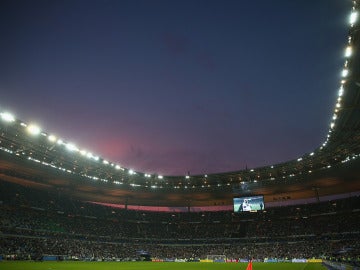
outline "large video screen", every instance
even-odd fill
[[[265,209],[264,198],[262,195],[260,196],[254,196],[238,197],[234,197],[233,200],[234,213],[249,212],[254,212],[261,211]]]

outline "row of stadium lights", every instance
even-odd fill
[[[42,131],[37,125],[33,124],[27,124],[21,121],[20,126],[25,127],[28,133],[34,136],[43,135],[41,136],[47,137],[50,142],[53,143],[64,146],[68,150],[71,152],[75,152],[79,153],[83,156],[96,161],[102,160],[103,165],[109,165],[115,168],[115,169],[125,171],[121,166],[110,162],[104,159],[102,159],[98,156],[92,154],[92,153],[85,150],[80,150],[75,144],[67,142],[53,135],[50,135]],[[4,121],[9,123],[13,123],[17,120],[14,115],[8,112],[0,112],[0,118]],[[134,175],[138,173],[131,169],[128,170],[129,175]],[[152,178],[152,175],[145,172],[144,177],[148,178]],[[98,178],[86,175],[83,176],[97,180]],[[163,179],[163,175],[157,175],[157,179]],[[187,174],[184,178],[188,179],[191,177]],[[34,161],[39,162],[37,159],[29,158]],[[122,182],[115,181],[119,184]],[[44,165],[47,165],[46,161]],[[64,171],[62,167],[60,169]],[[207,175],[204,176],[207,177]]]
[[[113,167],[117,170],[125,171],[124,168],[117,164],[111,163],[105,159],[101,159],[100,157],[89,152],[85,150],[80,150],[75,144],[67,142],[53,135],[50,135],[42,131],[37,125],[33,124],[27,124],[21,121],[19,125],[26,129],[29,134],[35,136],[41,135],[48,138],[49,142],[63,146],[70,152],[76,152],[87,158],[96,161],[102,160],[103,165],[109,165]],[[14,115],[8,112],[0,112],[0,117],[4,122],[11,123],[15,123],[16,119]],[[40,163],[44,165],[53,167],[65,172],[74,173],[73,171],[60,167],[48,163],[28,156],[28,159],[37,163]],[[100,180],[104,182],[108,182],[108,179],[101,179],[97,177],[84,174],[83,176],[95,180]],[[130,175],[136,175],[137,172],[129,168],[128,173]],[[0,149],[9,153],[14,153],[10,150],[2,147]],[[145,173],[144,176],[146,178],[151,178],[153,175]],[[156,175],[159,180],[163,179],[163,175]],[[112,181],[116,184],[123,184],[122,182],[118,181]],[[129,184],[132,186],[141,186],[136,184]],[[184,178],[189,179],[188,175]]]
[[[326,146],[330,139],[332,131],[335,129],[335,124],[338,117],[338,113],[341,108],[341,105],[342,97],[344,94],[344,86],[346,82],[346,78],[350,75],[350,71],[348,67],[348,64],[353,52],[352,47],[352,37],[348,35],[347,47],[345,48],[345,52],[344,54],[345,60],[343,69],[341,73],[342,78],[340,82],[340,87],[338,91],[338,96],[334,112],[328,133],[325,141],[320,148],[321,149]],[[356,1],[354,0],[352,10],[350,14],[349,20],[350,28],[353,28],[358,21],[358,12],[356,9]]]
[[[326,140],[320,148],[320,150],[328,144],[332,132],[335,128],[335,124],[341,105],[342,97],[344,93],[344,84],[346,83],[346,79],[349,75],[348,62],[352,54],[352,39],[350,35],[348,38],[348,45],[345,50],[345,59],[344,67],[341,74],[342,78],[338,92],[338,97],[334,112]],[[47,137],[50,142],[63,146],[68,150],[72,152],[78,152],[83,156],[95,161],[99,161],[100,157],[92,154],[92,153],[85,150],[80,150],[74,143],[68,143],[61,139],[59,139],[53,135],[49,135],[41,130],[37,125],[32,124],[28,124],[21,122],[20,125],[27,129],[28,132],[32,135],[41,135]],[[357,23],[358,17],[358,13],[355,8],[356,1],[353,1],[353,6],[349,21],[351,29]],[[73,171],[41,161],[28,156],[28,159],[41,164],[55,168],[68,173],[74,173]],[[3,121],[11,123],[16,121],[15,117],[11,114],[7,112],[1,112],[0,116]],[[115,168],[115,169],[125,171],[121,166],[110,162],[102,158],[102,163],[105,165],[109,165]],[[99,180],[107,183],[109,180],[84,174],[81,176],[94,180]],[[174,186],[175,189],[184,188],[194,188],[197,186],[189,184],[190,185],[183,185],[180,181],[179,184]],[[360,155],[354,155],[351,157],[349,156],[340,162],[344,163],[349,161],[358,158]],[[203,185],[200,186],[203,188],[208,187],[212,187],[206,180],[208,176],[204,175],[205,180]],[[134,175],[138,173],[131,169],[130,169],[128,171],[129,175]],[[153,175],[145,173],[143,177],[152,179]],[[13,152],[6,148],[0,147],[1,150],[11,153]],[[162,175],[153,176],[161,181],[164,177]],[[145,185],[130,183],[130,186],[136,187]],[[161,188],[164,186],[151,185],[150,188]],[[113,181],[114,184],[120,185],[124,182],[117,181]],[[304,159],[301,157],[297,159],[298,163]],[[190,179],[190,175],[186,175],[184,179]],[[294,173],[287,176],[292,177],[296,176]],[[249,171],[256,174],[253,168]],[[313,152],[308,155],[313,157],[314,153]],[[270,177],[270,180],[275,180],[275,177]],[[216,186],[220,187],[222,184],[217,183]],[[330,164],[324,168],[331,168]],[[231,186],[230,182],[224,185]],[[310,169],[307,173],[313,173]],[[270,167],[274,169],[274,166]],[[282,177],[286,179],[286,176]],[[253,181],[257,183],[257,180]]]
[[[20,125],[25,128],[26,128],[29,133],[33,135],[40,135],[47,137],[50,142],[58,144],[64,146],[68,150],[72,152],[77,152],[86,157],[94,160],[99,162],[100,158],[87,151],[78,149],[75,145],[71,143],[67,143],[61,139],[57,139],[54,135],[49,135],[41,131],[41,130],[38,126],[31,124],[27,124],[21,121]],[[38,160],[28,156],[28,159],[44,165],[51,166],[52,168],[56,168],[62,171],[70,173],[75,173],[73,171],[47,163],[48,162]],[[1,119],[7,122],[15,122],[16,120],[12,114],[4,112],[0,114]],[[187,188],[189,187],[196,188],[196,186],[189,183],[187,185],[180,182],[173,188]],[[102,162],[105,165],[110,165],[116,169],[120,169],[124,171],[125,169],[113,163],[108,162],[107,160],[103,159]],[[105,182],[110,181],[106,179],[97,178],[99,177],[83,174],[81,176],[94,180],[99,180]],[[200,187],[212,187],[212,185],[208,184],[206,180],[208,176],[204,174],[204,183]],[[128,170],[129,175],[138,174],[132,169]],[[348,157],[342,162],[345,162],[355,158],[356,156]],[[152,185],[151,184],[150,188],[162,188],[162,186]],[[144,178],[150,178],[153,176],[150,174],[144,174]],[[162,180],[164,176],[160,175],[157,175],[156,178]],[[135,187],[138,186],[142,186],[142,185],[131,183],[130,185]],[[117,181],[113,181],[113,183],[118,184],[123,184],[123,182]],[[256,172],[251,168],[250,172],[256,176]],[[293,173],[288,175],[288,177],[292,177],[297,176]],[[268,179],[275,180],[275,178],[271,176],[271,172]],[[184,179],[190,179],[190,175],[186,175]],[[301,157],[296,161],[301,161],[304,159]],[[215,185],[219,187],[223,185],[219,183]],[[313,152],[308,155],[313,156],[315,152]],[[331,168],[330,164],[325,168]],[[311,169],[307,173],[312,173]],[[226,185],[231,185],[229,181]],[[260,175],[257,175],[257,178],[260,178]],[[253,182],[257,182],[256,178]],[[11,153],[11,150],[7,151]],[[272,165],[271,168],[275,168]],[[287,178],[284,175],[283,178]]]

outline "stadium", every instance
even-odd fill
[[[69,263],[70,267],[89,269],[101,269],[99,263],[106,269],[113,269],[131,261],[130,267],[145,269],[154,262],[184,262],[188,268],[207,269],[223,265],[221,269],[238,267],[238,263],[244,263],[244,269],[250,260],[256,268],[271,269],[271,263],[285,269],[305,268],[300,264],[318,265],[322,263],[329,269],[358,269],[360,265],[360,147],[360,64],[359,1],[352,1],[353,6],[349,16],[349,29],[348,38],[345,42],[344,65],[338,87],[337,98],[326,139],[316,149],[295,159],[267,166],[228,172],[196,175],[168,176],[135,171],[82,149],[65,139],[59,138],[35,125],[25,122],[0,108],[0,178],[1,194],[0,269],[32,269],[31,262],[36,264],[33,269],[43,269],[40,262],[57,264],[43,264],[45,269],[62,269]],[[173,267],[168,264],[157,264],[158,269]]]

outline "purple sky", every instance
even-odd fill
[[[37,123],[42,129],[125,167],[143,172],[170,175],[198,174],[230,171],[277,163],[296,158],[317,148],[325,139],[336,98],[348,28],[347,20],[352,1],[330,0],[262,0],[258,1],[248,0],[169,0],[120,0],[62,0],[35,0],[31,1],[1,0],[0,5],[0,110],[10,111],[23,121]]]

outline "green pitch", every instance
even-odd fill
[[[176,270],[229,270],[234,269],[241,270],[245,270],[247,265],[246,263],[179,263],[163,262],[165,263],[157,262],[10,262],[4,261],[0,263],[0,270],[15,270],[138,270],[169,270],[167,269]],[[253,263],[253,270],[327,270],[319,263]]]

